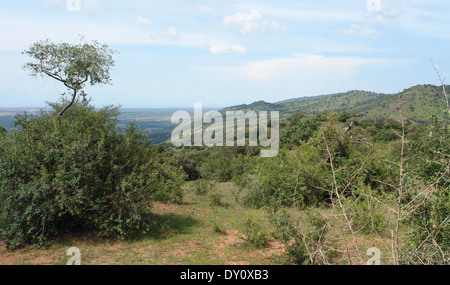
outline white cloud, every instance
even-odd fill
[[[81,7],[82,11],[91,13],[94,12],[98,12],[102,10],[104,8],[105,4],[104,2],[103,4],[103,0],[80,0],[81,2]]]
[[[168,27],[167,29],[166,27],[166,32],[169,37],[173,38],[177,38],[179,35],[179,33],[177,29],[173,27]]]
[[[253,32],[263,32],[268,30],[277,31],[285,31],[285,28],[275,21],[266,21],[262,19],[262,15],[259,11],[251,9],[249,13],[236,13],[225,17],[222,23],[224,27],[230,27],[239,30],[243,34],[247,34]]]
[[[225,53],[232,52],[239,54],[246,54],[247,50],[243,47],[239,45],[235,44],[229,44],[228,42],[224,41],[211,41],[209,45],[209,50],[212,54],[216,55],[220,55]]]
[[[383,33],[371,28],[362,26],[356,24],[352,24],[350,27],[341,31],[344,35],[353,36],[360,36],[372,39],[375,39]]]
[[[396,0],[369,0],[370,3],[374,3],[372,6],[368,4],[367,6],[368,14],[368,19],[372,22],[384,25],[390,26],[399,24],[398,18],[402,14],[402,10],[398,6]]]
[[[144,17],[140,16],[137,16],[136,21],[137,23],[142,24],[146,24],[150,25],[153,24],[153,21]]]
[[[213,9],[207,6],[203,5],[199,5],[198,8],[199,11],[207,13],[215,11]]]
[[[90,14],[99,12],[104,8],[106,3],[103,2],[103,0],[45,0],[43,4],[43,8],[63,8],[70,12],[81,12],[90,13]]]
[[[297,54],[293,57],[289,58],[277,58],[273,59],[249,62],[242,66],[225,66],[213,68],[213,72],[217,75],[221,74],[228,78],[241,79],[255,81],[271,85],[276,84],[309,85],[331,85],[329,84],[339,85],[342,83],[352,81],[360,68],[364,66],[376,66],[385,65],[389,62],[383,59],[355,57],[328,57],[320,55],[310,54]]]

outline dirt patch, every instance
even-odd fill
[[[239,238],[239,232],[236,230],[229,230],[231,231],[227,231],[227,235],[222,238],[219,245],[218,246],[219,249],[222,250],[229,246],[243,242],[243,240]]]
[[[5,248],[4,243],[0,243],[0,265],[12,265],[16,264],[17,260],[17,256],[14,255]]]
[[[47,256],[42,255],[30,260],[30,264],[37,265],[50,265],[54,264],[54,259],[48,256]]]
[[[178,209],[179,211],[179,206],[175,204],[166,204],[158,202],[155,202],[153,205],[153,207],[157,209],[161,209],[165,211],[172,212],[177,212]]]
[[[262,251],[261,254],[266,257],[269,257],[275,255],[280,255],[284,253],[285,251],[285,247],[281,242],[275,241],[271,241],[266,245],[267,246],[260,251]]]

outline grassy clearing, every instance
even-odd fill
[[[214,195],[197,195],[192,183],[186,183],[184,202],[180,204],[169,204],[155,203],[154,211],[158,225],[154,231],[143,237],[136,238],[132,240],[110,240],[97,237],[94,233],[79,233],[55,239],[49,247],[39,249],[34,247],[23,248],[15,251],[7,251],[4,247],[0,247],[0,265],[9,264],[65,264],[70,257],[66,256],[67,249],[71,247],[78,247],[81,252],[81,263],[87,265],[107,265],[111,264],[136,265],[176,265],[261,265],[286,264],[283,245],[271,238],[264,248],[259,248],[252,245],[240,238],[243,221],[250,215],[257,215],[264,218],[267,212],[245,207],[236,203],[233,192],[237,190],[233,183],[216,183],[214,190]],[[376,236],[362,235],[358,237],[363,252],[372,247],[378,247],[383,252],[382,259],[382,264],[390,264],[390,258],[387,254],[390,250],[389,239]],[[304,213],[290,209],[291,214],[301,217]],[[263,223],[263,228],[270,232],[270,223]],[[337,258],[336,264],[345,264],[345,260]],[[327,210],[321,210],[325,215]]]

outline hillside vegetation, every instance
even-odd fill
[[[441,86],[425,85],[418,85],[407,89],[399,93],[404,107],[402,111],[405,118],[416,122],[423,123],[430,122],[431,115],[436,113],[436,111],[445,110],[445,102],[443,99],[443,90]],[[381,117],[386,118],[398,118],[398,105],[399,103],[398,96],[391,96],[366,104],[363,106],[355,106],[348,111],[352,112],[365,119],[374,120]],[[448,85],[445,90],[450,90]]]
[[[403,116],[407,119],[415,122],[424,123],[429,123],[431,119],[431,114],[446,107],[443,98],[442,86],[426,85],[416,85],[396,94],[386,94],[356,90],[334,94],[309,97],[302,97],[271,103],[259,101],[249,104],[245,104],[233,106],[222,109],[222,111],[235,111],[239,110],[246,111],[250,110],[257,111],[279,111],[285,118],[294,113],[301,113],[307,115],[312,115],[325,112],[350,113],[362,119],[373,120],[381,118],[398,118],[398,95],[401,95],[405,107],[403,111]]]

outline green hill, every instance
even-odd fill
[[[401,95],[403,106],[403,114],[405,118],[420,123],[429,122],[432,114],[436,114],[440,110],[445,108],[445,105],[442,87],[431,85],[418,85],[409,88],[397,94],[385,94],[366,91],[356,90],[341,93],[308,97],[303,97],[290,99],[273,103],[259,101],[249,104],[245,104],[228,107],[221,110],[222,112],[227,111],[235,111],[240,110],[245,112],[249,110],[258,111],[279,111],[283,117],[299,112],[308,115],[331,111],[341,113],[352,113],[361,118],[372,120],[379,118],[398,118],[398,95]]]
[[[441,86],[425,85],[418,85],[404,90],[396,95],[358,107],[351,109],[350,112],[354,113],[363,118],[373,120],[380,117],[389,118],[399,118],[399,113],[398,109],[399,105],[399,94],[402,102],[402,111],[404,118],[421,123],[429,122],[432,114],[438,113],[445,108],[445,105],[443,91]],[[448,90],[450,86],[446,86],[446,90]]]
[[[372,92],[356,90],[352,90],[344,93],[325,95],[314,97],[300,98],[283,101],[276,103],[283,106],[281,112],[286,113],[291,113],[300,112],[307,115],[330,111],[339,112],[346,112],[353,108],[363,106],[369,103],[375,102],[390,96],[390,95]]]
[[[279,111],[283,114],[290,114],[298,112],[309,115],[328,111],[345,112],[351,109],[389,97],[390,95],[372,92],[356,90],[354,90],[343,93],[295,98],[274,103],[270,103],[263,101],[259,101],[249,104],[245,104],[233,106],[222,109],[222,111],[238,111],[236,110],[246,111],[250,110],[257,111]]]

